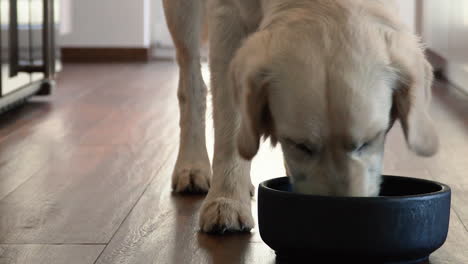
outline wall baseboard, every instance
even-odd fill
[[[165,46],[155,45],[152,50],[152,52],[151,56],[156,59],[161,60],[175,60],[176,56],[176,51],[174,47]]]
[[[169,46],[155,45],[152,49],[152,58],[156,59],[157,60],[175,60],[176,58],[176,51],[174,47],[173,46]],[[202,46],[200,49],[200,53],[201,61],[203,62],[207,62],[209,55],[208,57],[209,50],[207,46]]]
[[[426,51],[426,55],[428,60],[431,64],[433,67],[435,74],[443,72],[446,69],[447,65],[447,61],[441,56],[437,53],[431,50],[432,49],[427,49]]]
[[[468,64],[450,62],[440,55],[432,50],[428,49],[427,52],[427,57],[429,61],[432,65],[434,69],[435,77],[439,79],[444,79],[451,83],[453,87],[457,89],[466,94],[468,94]]]
[[[468,94],[468,64],[449,63],[446,68],[444,72],[447,79],[457,88],[463,92],[463,93]]]
[[[99,63],[124,62],[145,62],[150,60],[152,52],[150,48],[125,48],[103,47],[61,47],[62,62]]]

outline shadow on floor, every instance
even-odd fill
[[[17,122],[27,122],[28,120],[32,120],[40,114],[43,118],[51,112],[52,108],[51,104],[47,101],[29,101],[16,107],[0,115],[0,130],[10,129],[12,127],[17,127]]]

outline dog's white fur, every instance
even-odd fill
[[[326,195],[369,196],[378,195],[385,137],[395,118],[401,121],[409,148],[421,155],[429,156],[436,152],[438,145],[437,137],[427,113],[432,81],[432,70],[417,39],[399,20],[394,2],[387,0],[164,0],[167,21],[177,49],[177,57],[180,68],[179,97],[181,117],[180,122],[181,132],[179,153],[173,176],[173,187],[176,192],[209,192],[200,212],[200,228],[204,232],[250,230],[254,225],[250,204],[250,196],[253,191],[250,179],[250,161],[257,153],[261,137],[270,137],[273,143],[279,142],[283,150],[286,168],[297,192]],[[206,88],[201,75],[199,50],[201,22],[206,14],[210,33],[210,63],[214,113],[215,143],[213,165],[211,171],[205,143]]]

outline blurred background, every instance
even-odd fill
[[[166,26],[161,0],[140,0],[136,1],[114,0],[102,0],[98,1],[88,0],[54,0],[55,13],[48,16],[54,16],[56,35],[50,36],[53,47],[47,49],[56,49],[56,63],[65,62],[97,62],[148,61],[156,59],[172,59],[174,52],[171,39]],[[404,20],[415,33],[419,34],[430,51],[431,59],[437,59],[437,70],[443,71],[446,77],[460,88],[466,90],[468,57],[468,2],[464,0],[453,0],[445,2],[434,0],[397,0]],[[9,81],[12,85],[4,84],[2,95],[12,91],[30,77],[23,72],[33,73],[33,79],[37,80],[44,71],[33,67],[18,69],[13,62],[20,60],[25,64],[29,59],[28,66],[39,65],[43,55],[44,43],[43,32],[48,26],[44,27],[44,4],[49,1],[37,0],[1,0],[2,34],[2,61],[9,60],[10,65],[2,64],[4,72],[8,66],[19,73],[13,76],[4,76],[4,82]],[[17,9],[16,17],[10,17],[11,8]]]
[[[65,50],[65,57],[69,48],[131,48],[148,49],[149,58],[165,58],[173,56],[172,42],[166,26],[161,1],[155,0],[128,1],[122,0],[103,0],[99,1],[85,0],[78,1],[68,0],[62,0],[62,33],[59,43]],[[430,51],[444,60],[446,64],[442,65],[447,77],[461,88],[468,90],[467,86],[468,48],[468,2],[464,0],[441,1],[435,0],[397,0],[403,19],[413,31],[420,35]]]

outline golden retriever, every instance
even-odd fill
[[[386,0],[164,0],[166,18],[177,50],[177,59],[180,69],[180,79],[178,93],[180,108],[180,148],[172,179],[174,192],[209,192],[200,211],[200,229],[205,232],[247,231],[254,227],[250,196],[254,193],[250,178],[250,160],[256,155],[262,137],[281,145],[287,172],[297,192],[320,195],[375,196],[379,192],[385,137],[395,120],[400,120],[409,148],[420,155],[429,156],[437,152],[438,140],[427,111],[431,95],[432,71],[419,40],[400,20],[394,2]],[[201,76],[199,43],[204,18],[209,26],[209,57],[214,111],[215,147],[212,168],[208,157],[205,140],[206,87]]]

